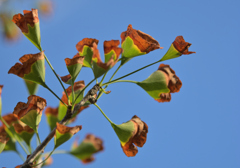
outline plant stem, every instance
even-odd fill
[[[45,87],[47,89],[58,99],[66,106],[68,106],[54,93],[46,84],[41,86]]]
[[[38,132],[36,132],[37,140],[38,138],[38,143],[41,144],[40,136],[39,136]]]
[[[126,82],[133,83],[137,83],[137,81],[127,80],[119,80],[115,81],[115,79],[112,83],[111,81],[111,84],[121,82]]]
[[[56,126],[42,142],[41,144],[36,147],[36,148],[26,160],[21,166],[21,168],[27,168],[29,167],[31,163],[33,163],[35,159],[37,159],[39,155],[41,155],[44,149],[54,136],[55,134],[56,128]],[[71,119],[72,115],[73,115],[78,112],[79,109],[90,99],[99,91],[100,87],[98,84],[95,84],[87,93],[81,101],[75,105],[73,112],[72,113],[70,108],[70,113],[68,110],[67,114],[69,115],[65,115],[65,117],[58,123],[62,124],[65,124]]]
[[[106,115],[99,106],[95,103],[94,104],[101,112],[104,116],[110,123],[110,124],[114,124]]]
[[[102,78],[99,84],[100,85],[101,85],[103,81],[106,76],[107,72],[106,72]]]
[[[38,139],[39,138],[36,138],[36,143],[38,147],[40,145]]]
[[[47,157],[41,162],[34,165],[31,166],[34,167],[35,167],[42,164],[47,161],[47,160],[52,154],[54,152],[55,148],[54,147],[53,151],[51,151]]]
[[[18,142],[23,149],[28,156],[30,153],[28,153],[27,149],[26,149],[19,139],[14,135],[14,137]]]
[[[31,149],[31,145],[28,146],[29,153],[31,153],[32,147]]]
[[[74,102],[75,98],[74,87],[74,82],[72,85],[72,110],[74,107]],[[70,104],[69,103],[69,105],[70,105]]]
[[[59,77],[52,66],[46,55],[44,54],[45,59],[50,67],[57,78],[63,89],[68,99],[69,99],[65,88],[63,85],[63,84]],[[42,52],[42,49],[41,50]]]
[[[113,80],[112,79],[121,67],[123,65],[120,64],[118,68],[116,70],[111,77],[109,81]],[[102,95],[103,93],[104,92],[100,91],[97,97],[97,101]],[[108,86],[107,84],[104,89],[105,90]],[[100,84],[100,86],[101,86],[101,85]]]
[[[109,81],[113,80],[112,79],[116,74],[121,67],[123,65],[120,64],[118,68],[116,70],[111,77]]]
[[[21,153],[17,151],[16,152],[20,158],[24,161],[25,161],[25,159]]]
[[[55,150],[52,154],[52,155],[55,154],[65,154],[70,152],[63,150]],[[48,155],[52,152],[47,152],[42,155]]]
[[[159,60],[155,62],[145,66],[134,71],[130,73],[116,79],[112,81],[110,81],[106,83],[105,82],[102,86],[108,85],[112,83],[114,83],[114,82],[126,77],[135,73],[146,68],[155,64],[161,62],[161,60]]]
[[[57,151],[56,151],[52,154],[65,154],[70,152],[63,150],[59,150]]]
[[[0,120],[4,123],[2,124],[6,125],[7,129],[11,132],[12,136],[11,138],[14,138],[20,145],[27,155],[29,154],[26,148],[25,147],[15,134],[15,133],[10,131],[9,127],[10,127],[5,120],[1,117],[0,116]]]

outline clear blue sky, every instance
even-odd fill
[[[103,57],[103,49],[102,45],[104,40],[120,39],[120,34],[127,29],[128,24],[132,24],[133,28],[140,30],[154,37],[164,49],[154,51],[149,54],[133,59],[124,66],[115,77],[118,77],[159,59],[164,55],[170,45],[178,35],[182,35],[186,41],[192,43],[189,51],[196,51],[196,54],[187,55],[164,62],[172,67],[181,80],[183,85],[179,93],[172,94],[172,101],[168,103],[159,103],[155,101],[145,92],[141,88],[129,83],[118,83],[110,85],[107,89],[112,90],[111,94],[102,96],[98,103],[112,121],[118,124],[128,121],[135,114],[148,124],[149,130],[146,144],[139,151],[135,158],[127,158],[122,151],[119,140],[109,124],[96,107],[92,106],[81,114],[75,124],[82,125],[83,129],[76,135],[82,140],[88,132],[93,133],[104,140],[104,151],[95,155],[96,161],[86,166],[89,168],[136,167],[140,168],[149,167],[174,168],[240,168],[240,136],[239,132],[240,126],[240,81],[239,77],[240,67],[239,49],[240,25],[239,21],[240,13],[240,1],[204,0],[200,1],[184,0],[161,1],[153,0],[124,0],[120,1],[106,0],[91,0],[69,1],[58,0],[54,4],[54,14],[47,19],[40,18],[42,45],[45,52],[56,71],[61,76],[68,74],[64,61],[65,57],[71,57],[77,53],[75,46],[77,42],[86,37],[95,38],[100,41],[98,47]],[[3,106],[3,114],[12,112],[18,101],[26,102],[28,95],[24,84],[19,77],[7,74],[10,67],[15,64],[22,55],[30,53],[37,53],[38,51],[24,36],[16,43],[10,44],[0,41],[0,71],[1,77],[0,84],[4,85],[2,96]],[[54,163],[51,167],[81,167],[85,166],[72,156],[60,155],[53,155]],[[15,153],[7,152],[0,155],[0,167],[5,166],[11,168],[23,162]],[[63,90],[46,63],[46,82],[60,97]],[[140,81],[145,79],[159,67],[155,65],[133,75],[126,79]],[[57,107],[59,101],[41,86],[37,94],[45,98],[49,106]],[[47,135],[49,129],[46,124],[45,116],[43,116],[39,129],[41,140]],[[88,83],[93,77],[92,72],[88,69],[83,69],[78,78]],[[16,13],[22,13],[22,9],[32,9],[31,3],[16,6]],[[58,148],[68,150],[74,137],[67,143]],[[51,141],[45,151],[51,151],[53,142]],[[115,67],[107,77],[114,71]]]

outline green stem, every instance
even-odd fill
[[[119,65],[119,66],[116,70],[111,77],[109,81],[111,81],[114,76],[115,76],[118,71],[122,66],[123,65]]]
[[[29,153],[31,153],[32,149],[30,144],[28,147]]]
[[[74,102],[75,98],[74,89],[74,82],[72,85],[72,110],[74,107]]]
[[[37,140],[38,138],[38,143],[41,144],[40,136],[39,136],[38,132],[36,132]]]
[[[67,92],[64,86],[63,85],[63,84],[61,80],[55,71],[50,62],[45,54],[44,55],[45,59],[50,67],[57,78],[63,89],[66,95],[68,100],[69,100]],[[41,50],[42,52],[42,49]]]
[[[57,150],[53,152],[52,155],[55,154],[65,154],[70,153],[68,151],[64,150]],[[42,155],[48,155],[52,152],[47,152]]]
[[[47,161],[47,159],[51,156],[55,149],[54,147],[53,151],[51,151],[49,155],[41,162],[37,164],[31,166],[31,167],[35,167],[42,164]]]
[[[135,73],[146,68],[155,64],[161,62],[161,60],[159,60],[155,62],[145,66],[130,73],[116,79],[112,81],[110,81],[108,82],[103,84],[102,86],[108,85],[112,83],[114,83],[114,82],[126,77]]]
[[[30,153],[28,153],[27,149],[26,149],[19,139],[14,135],[14,137],[23,149],[28,156]]]
[[[36,143],[38,147],[40,145],[38,139],[39,138],[36,138]]]
[[[106,115],[99,106],[95,103],[94,104],[101,112],[108,121],[112,124],[114,124]]]
[[[25,159],[23,155],[18,151],[16,151],[16,152],[20,158],[24,161],[25,161]]]
[[[68,106],[54,93],[44,82],[44,85],[41,85],[47,89],[58,99],[66,106]],[[66,95],[67,95],[67,94],[66,93]]]
[[[83,92],[91,83],[95,81],[95,79],[94,79],[88,83],[80,92],[76,97],[74,103],[72,104],[76,104],[75,103],[78,98]]]
[[[26,148],[25,147],[15,134],[16,133],[11,132],[12,131],[8,128],[10,127],[5,120],[1,117],[0,116],[0,120],[4,123],[2,124],[6,125],[7,129],[10,131],[12,135],[11,139],[12,138],[14,138],[20,145],[27,155],[29,155],[29,154]]]
[[[52,154],[65,154],[70,152],[63,150],[59,150],[57,151],[56,151]]]
[[[137,81],[127,80],[119,80],[115,81],[115,79],[112,83],[111,81],[111,84],[121,82],[126,82],[133,83],[137,83]]]
[[[100,85],[101,85],[103,81],[106,76],[107,72],[106,72],[102,78],[99,84]]]
[[[109,94],[111,91],[110,92],[106,91],[102,88],[101,87],[100,92],[106,93],[104,94]]]
[[[113,80],[112,79],[121,67],[123,65],[119,65],[119,66],[116,70],[111,77],[109,81]],[[97,101],[102,95],[103,93],[104,92],[100,91],[97,97]],[[107,84],[104,89],[105,90],[108,86]]]

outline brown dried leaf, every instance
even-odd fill
[[[85,45],[89,47],[93,47],[93,43],[99,44],[97,43],[100,42],[96,39],[88,38],[84,38],[84,39],[77,43],[76,45],[76,49],[80,52],[82,52],[83,48]]]
[[[188,51],[188,49],[191,45],[191,43],[185,42],[185,41],[183,37],[184,36],[177,36],[174,42],[173,41],[173,45],[175,48],[177,50],[181,53],[186,55],[194,53],[195,53],[197,52]]]
[[[69,133],[73,135],[75,134],[82,129],[82,128],[81,124],[80,126],[70,127],[57,123],[56,122],[57,127],[58,128],[56,128],[59,133],[64,134]]]
[[[164,47],[160,47],[160,45],[157,40],[156,40],[151,36],[139,30],[133,29],[131,24],[130,24],[127,29],[127,31],[121,33],[122,44],[125,40],[125,38],[129,36],[134,42],[135,45],[139,48],[141,52],[145,52],[148,53],[156,49],[161,49]]]
[[[12,21],[20,28],[23,33],[28,33],[28,29],[27,24],[30,24],[31,27],[34,27],[35,23],[38,23],[39,21],[38,14],[38,10],[36,9],[32,9],[32,11],[24,10],[23,13],[25,15],[20,14],[20,13],[13,16],[13,17]]]
[[[19,60],[21,63],[17,63],[13,66],[12,66],[8,72],[9,75],[11,73],[16,75],[22,78],[23,78],[25,74],[29,74],[31,72],[31,68],[32,64],[39,60],[43,60],[44,58],[44,53],[42,50],[40,53],[34,54],[27,54],[21,57]]]

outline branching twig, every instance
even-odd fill
[[[66,124],[71,118],[80,108],[82,106],[88,101],[92,103],[95,103],[95,96],[99,90],[100,88],[101,87],[97,84],[95,85],[94,85],[92,89],[89,90],[89,91],[83,99],[74,107],[73,111],[71,110],[71,106],[69,106],[67,112],[65,116],[60,123],[61,124]],[[50,141],[54,136],[56,128],[56,126],[45,139],[35,150],[22,165],[21,168],[31,168],[31,163],[36,159],[38,155],[42,153],[44,149]]]

